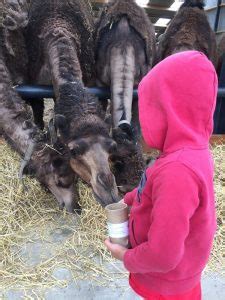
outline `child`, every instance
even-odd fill
[[[129,223],[129,234],[131,249],[126,249],[118,245],[110,243],[109,239],[104,242],[115,258],[122,260],[126,268],[130,273],[129,283],[135,292],[146,299],[162,299],[197,300],[201,299],[201,274],[209,258],[216,226],[213,183],[213,162],[209,148],[209,141],[213,128],[213,114],[215,107],[217,91],[217,77],[213,65],[204,54],[196,51],[185,51],[168,57],[151,70],[139,85],[139,113],[141,128],[145,141],[150,147],[160,150],[161,154],[154,164],[146,170],[139,187],[125,196],[124,200],[131,208]]]

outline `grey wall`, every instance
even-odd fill
[[[205,7],[208,17],[211,26],[214,30],[215,18],[216,20],[217,5],[218,1],[216,0],[206,0],[205,3],[206,3],[206,7]],[[222,0],[222,3],[220,13],[219,21],[218,25],[217,34],[220,35],[221,33],[225,32],[225,0]]]

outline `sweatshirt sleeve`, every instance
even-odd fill
[[[137,193],[137,188],[136,188],[132,191],[127,193],[124,197],[124,201],[128,206],[132,206],[132,205]]]
[[[126,251],[124,258],[124,264],[127,270],[133,273],[142,273],[157,272],[166,273],[174,269],[178,265],[182,258],[184,251],[185,240],[189,234],[190,220],[199,204],[199,184],[198,177],[190,170],[185,166],[179,163],[173,163],[158,172],[152,180],[152,193],[151,197],[153,202],[153,207],[151,217],[152,222],[148,234],[148,238],[147,242],[141,244],[134,248]]]

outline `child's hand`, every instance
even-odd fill
[[[118,202],[121,203],[125,203],[124,200],[125,199],[122,199]],[[128,206],[128,211],[130,215],[131,206]]]
[[[111,253],[113,257],[119,260],[123,261],[124,255],[125,253],[128,249],[118,244],[115,244],[111,243],[109,238],[105,240],[105,244],[107,248]]]

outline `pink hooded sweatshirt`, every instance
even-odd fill
[[[142,131],[145,141],[150,147],[159,149],[162,153],[153,166],[149,167],[143,176],[139,187],[125,196],[125,202],[132,207],[129,222],[130,241],[132,248],[125,253],[124,260],[124,265],[130,273],[130,284],[140,295],[140,290],[153,291],[163,295],[172,295],[185,293],[193,289],[200,281],[202,272],[208,260],[212,246],[216,225],[213,182],[213,162],[209,147],[209,141],[213,128],[213,115],[215,107],[218,83],[216,73],[212,64],[203,53],[195,51],[187,51],[172,55],[161,62],[148,73],[139,85],[139,114]],[[143,291],[140,296],[147,297]]]

